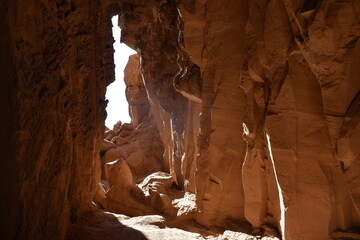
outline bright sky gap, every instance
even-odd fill
[[[124,69],[128,61],[129,56],[136,53],[136,52],[127,46],[126,44],[120,43],[121,30],[118,26],[118,16],[114,16],[112,19],[112,30],[113,36],[115,41],[113,46],[115,51],[114,55],[115,69],[115,81],[107,87],[106,97],[109,101],[108,105],[106,109],[107,113],[107,117],[105,123],[105,125],[111,129],[115,123],[120,119],[123,123],[131,121],[128,110],[128,104],[126,100],[125,93],[124,73]]]

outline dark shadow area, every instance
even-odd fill
[[[0,178],[2,183],[4,183],[0,196],[0,239],[15,239],[16,228],[19,223],[19,219],[18,218],[20,210],[19,195],[19,182],[17,170],[16,151],[16,139],[13,135],[16,131],[17,121],[16,117],[17,109],[15,98],[15,91],[14,87],[16,82],[15,73],[11,51],[11,42],[7,16],[9,5],[3,0],[0,4],[0,30],[1,34],[0,43],[0,69],[1,75],[0,100],[0,106],[4,114],[0,121],[0,152],[1,156],[0,167]]]
[[[88,212],[83,214],[77,223],[70,225],[68,231],[66,239],[71,240],[99,240],[97,239],[106,240],[149,240],[141,232],[135,229],[129,227],[122,224],[119,219],[110,213],[104,212]]]
[[[335,240],[356,240],[360,239],[360,227],[353,227],[355,228],[351,228],[344,230],[338,229],[333,232],[330,236],[330,239]]]
[[[302,9],[301,12],[304,12],[312,10],[317,8],[317,7],[320,2],[320,0],[305,0],[303,3]]]

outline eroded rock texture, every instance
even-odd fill
[[[128,63],[124,71],[124,79],[126,86],[126,98],[129,104],[129,110],[133,125],[136,126],[145,120],[144,118],[149,115],[149,110],[150,106],[146,91],[141,74],[140,69],[140,60],[138,54],[135,54],[131,56],[130,55]]]
[[[174,173],[170,173],[164,172],[164,146],[161,139],[153,117],[153,113],[149,111],[149,100],[142,79],[139,56],[137,54],[130,56],[125,71],[126,94],[131,118],[131,123],[126,123],[122,124],[120,121],[114,125],[113,130],[107,130],[105,133],[105,138],[100,146],[100,152],[102,156],[102,173],[101,188],[95,198],[95,202],[99,208],[107,210],[112,212],[125,214],[129,216],[140,216],[150,214],[162,214],[172,218],[176,218],[175,222],[180,221],[191,220],[198,209],[195,202],[195,194],[182,191],[176,183],[176,177]]]
[[[149,2],[145,4],[126,3],[120,8],[125,10],[119,24],[126,30],[123,40],[134,47],[141,54],[142,72],[152,107],[161,107],[162,125],[158,123],[165,147],[172,156],[164,161],[169,163],[169,171],[175,171],[178,185],[196,193],[199,212],[195,218],[199,223],[209,226],[224,226],[229,221],[250,222],[255,229],[267,223],[277,228],[284,238],[295,239],[325,239],[336,229],[347,229],[359,224],[357,173],[356,154],[350,145],[357,142],[350,137],[356,129],[355,116],[359,110],[353,110],[351,120],[346,120],[350,110],[356,105],[359,88],[359,82],[354,64],[359,58],[357,49],[359,33],[359,7],[357,1],[272,1],[231,1],[224,4],[217,1],[198,1],[156,4]],[[172,76],[173,86],[182,96],[174,94],[172,99],[163,90],[167,83],[163,76]],[[130,18],[141,19],[146,27],[131,24]],[[155,17],[143,11],[148,6],[158,13]],[[157,68],[160,59],[169,59],[166,66]],[[178,73],[172,67],[176,56],[180,69]],[[141,37],[135,41],[132,37],[135,31]],[[175,19],[175,7],[179,10],[179,19]],[[163,138],[170,132],[174,137]],[[181,30],[175,37],[176,27]],[[167,33],[166,43],[162,36]]]
[[[197,160],[198,204],[204,211],[197,219],[207,225],[223,221],[223,217],[244,218],[256,228],[265,223],[276,225],[285,239],[327,239],[329,234],[337,228],[346,229],[359,223],[357,174],[353,174],[357,167],[357,155],[350,146],[357,140],[343,133],[348,124],[348,115],[357,103],[360,82],[353,64],[358,61],[359,15],[359,4],[355,1],[272,1],[229,1],[226,5],[216,1],[196,1],[180,4],[184,25],[185,49],[201,69],[203,82],[201,130],[205,129],[203,136],[207,141]],[[217,213],[222,196],[226,199],[229,194],[238,194],[237,200],[223,205],[222,213]],[[223,172],[227,162],[232,167]],[[228,176],[232,176],[229,183],[225,183]],[[350,131],[357,132],[354,124]],[[196,29],[198,34],[190,34]],[[237,177],[241,171],[242,179]],[[231,190],[225,188],[232,184]]]
[[[100,186],[102,186],[95,198],[95,202],[99,207],[113,212],[126,214],[130,216],[139,216],[149,214],[155,212],[150,194],[145,194],[137,184],[141,184],[150,175],[164,170],[163,158],[164,150],[164,146],[161,139],[153,117],[149,111],[149,102],[140,71],[140,62],[138,54],[130,56],[125,69],[124,79],[126,86],[126,97],[129,104],[129,110],[131,118],[131,123],[125,123],[117,122],[112,129],[106,131],[100,148],[102,173]],[[170,175],[170,188],[173,181]]]
[[[1,195],[1,239],[64,239],[69,221],[75,221],[83,212],[93,209],[92,200],[95,194],[99,176],[98,143],[102,137],[105,105],[104,98],[106,84],[110,83],[114,77],[112,54],[111,24],[106,4],[100,1],[22,1],[1,1],[1,74],[6,81],[1,83],[3,114],[1,146],[6,148],[7,153],[1,156],[1,175],[6,186]]]
[[[0,170],[3,182],[8,183],[2,192],[1,239],[64,239],[70,223],[69,237],[77,239],[86,236],[90,239],[100,233],[110,240],[113,232],[122,235],[128,227],[117,228],[120,218],[137,229],[145,221],[143,233],[133,232],[135,238],[165,238],[166,232],[158,230],[166,225],[160,216],[131,219],[99,213],[83,213],[92,209],[92,200],[98,208],[134,216],[148,214],[161,214],[174,225],[184,218],[181,227],[200,232],[191,228],[195,221],[202,226],[220,230],[209,235],[225,239],[251,238],[243,233],[249,225],[253,234],[279,236],[283,239],[357,239],[356,229],[360,226],[360,156],[359,148],[360,90],[360,2],[356,0],[230,0],[226,1],[206,0],[150,0],[66,1],[35,0],[30,3],[23,1],[1,1],[0,6],[0,23],[2,36],[0,40],[1,98],[0,104],[6,115],[1,121],[1,148],[4,152]],[[121,40],[139,53],[133,56],[126,70],[127,97],[133,123],[120,123],[104,135],[105,88],[114,78],[110,17],[119,13],[119,25],[122,29]],[[179,237],[201,239],[200,235],[171,231]],[[146,235],[147,230],[155,230],[155,235]],[[162,226],[151,227],[154,222]]]

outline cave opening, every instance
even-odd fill
[[[112,35],[114,39],[113,47],[115,52],[114,51],[115,74],[115,81],[108,86],[106,92],[106,98],[109,102],[106,108],[107,113],[107,117],[105,122],[105,126],[112,129],[115,124],[119,121],[123,123],[129,123],[131,120],[130,115],[129,117],[128,103],[126,99],[125,92],[126,87],[124,79],[124,70],[127,63],[130,55],[136,54],[136,52],[125,44],[121,42],[121,29],[118,25],[118,20],[119,16],[117,14],[111,18],[112,24]]]

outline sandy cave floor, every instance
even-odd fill
[[[157,240],[164,239],[175,240],[188,239],[237,240],[253,240],[257,239],[266,240],[277,240],[280,238],[274,237],[268,237],[254,236],[244,233],[235,231],[220,229],[208,229],[198,224],[192,220],[188,220],[181,222],[167,221],[163,216],[157,215],[150,215],[135,217],[131,218],[125,215],[106,212],[91,212],[84,214],[78,223],[71,226],[69,230],[67,239],[72,240],[95,240],[99,239],[106,240],[119,240],[123,239],[132,240]]]

